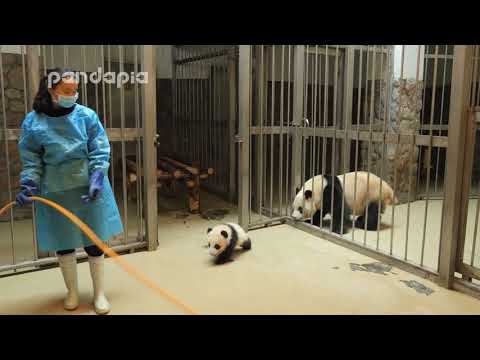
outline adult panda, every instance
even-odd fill
[[[318,175],[308,180],[300,190],[297,189],[297,193],[293,203],[293,210],[292,217],[297,220],[306,219],[311,219],[314,225],[319,226],[321,214],[326,215],[330,213],[333,222],[332,227],[333,232],[341,233],[342,221],[344,233],[351,227],[350,215],[356,217],[355,226],[359,228],[367,228],[367,230],[378,230],[378,220],[379,214],[385,211],[386,206],[398,203],[398,199],[394,196],[394,192],[390,185],[374,174],[362,171],[358,171],[336,176],[328,175]],[[344,213],[342,218],[342,199],[345,199]],[[333,189],[333,213],[331,213],[332,205],[332,187]],[[324,199],[322,211],[322,198]]]

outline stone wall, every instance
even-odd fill
[[[388,112],[387,116],[386,129],[387,133],[402,134],[402,135],[417,134],[420,124],[420,118],[422,106],[423,81],[417,81],[413,79],[393,79],[393,73],[390,68],[391,81],[379,81],[375,84],[374,103],[374,126],[376,131],[383,131],[386,112],[385,105]],[[409,183],[411,181],[411,197],[416,193],[416,182],[418,167],[418,146],[410,144],[400,145],[387,144],[384,157],[383,143],[372,143],[370,150],[370,157],[368,155],[368,141],[363,141],[360,148],[361,169],[368,170],[368,159],[370,159],[370,171],[381,177],[393,187],[395,182],[397,196],[402,203],[408,201]],[[383,163],[385,164],[382,170]]]
[[[423,81],[417,81],[414,79],[399,79],[392,82],[392,97],[391,120],[392,131],[404,135],[417,134],[420,126],[420,120],[422,104]],[[397,196],[402,203],[408,201],[409,183],[411,183],[411,195],[415,194],[416,190],[416,182],[418,167],[417,159],[419,150],[417,145],[407,144],[403,145],[390,145],[387,160],[390,165],[387,180],[393,185],[396,174],[396,186]]]
[[[22,122],[25,117],[25,98],[24,89],[26,85],[24,81],[22,59],[20,54],[2,54],[3,80],[3,84],[0,80],[0,126],[3,131],[5,123],[7,128],[20,128]],[[11,191],[13,198],[19,190],[19,176],[21,169],[21,164],[17,148],[17,141],[12,141],[8,142],[8,155],[10,174],[10,190],[7,174],[7,163],[5,137],[0,138],[0,204],[4,204],[10,200],[9,193]],[[27,218],[31,218],[31,210],[27,208],[14,210],[14,215],[16,219]],[[9,219],[9,214],[0,219],[4,221]],[[3,97],[1,90],[3,86]]]

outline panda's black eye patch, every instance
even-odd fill
[[[301,207],[299,207],[298,210],[300,213],[303,213],[303,208]]]
[[[217,244],[213,247],[217,250],[221,249],[220,248],[220,245]]]
[[[227,239],[228,237],[228,233],[225,231],[221,231],[221,235],[225,238]]]

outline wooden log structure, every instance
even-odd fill
[[[165,161],[163,162],[169,163],[178,168],[183,169],[189,173],[193,175],[198,175],[199,173],[199,168],[197,167],[187,165],[167,157],[162,157],[161,156],[160,161]]]
[[[160,158],[157,162],[159,168],[169,173],[176,179],[181,179],[185,177],[186,176],[185,172],[171,164],[161,159]]]
[[[189,165],[183,163],[167,157],[161,157],[158,159],[157,180],[157,187],[161,187],[165,183],[183,182],[186,186],[188,194],[188,207],[190,213],[195,214],[200,213],[200,192],[201,180],[206,180],[209,176],[213,176],[215,172],[213,168],[201,169],[200,164],[196,163]],[[142,169],[137,169],[137,165],[135,160],[130,157],[126,160],[127,168],[127,190],[129,199],[136,194],[135,186],[138,178],[142,176]]]

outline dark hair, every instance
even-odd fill
[[[33,104],[33,109],[38,113],[48,113],[52,110],[53,106],[51,96],[48,90],[48,86],[49,74],[56,72],[60,75],[57,77],[52,77],[51,81],[53,89],[58,85],[65,74],[74,72],[73,70],[66,68],[55,68],[53,69],[49,69],[44,77],[41,78],[38,91],[35,97]]]

